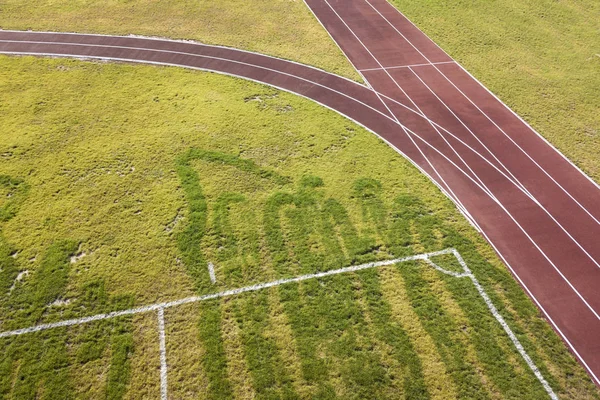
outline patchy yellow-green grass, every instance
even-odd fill
[[[554,145],[599,183],[600,181],[600,39],[600,2],[593,0],[541,0],[535,1],[501,0],[452,1],[440,0],[395,0],[391,2],[445,50],[488,87]]]
[[[454,247],[458,249],[555,391],[573,398],[599,398],[596,388],[480,236],[466,222],[447,198],[409,163],[373,135],[335,113],[305,99],[239,79],[174,68],[4,56],[0,58],[0,292],[0,331],[125,309],[367,262]],[[445,276],[423,263],[413,262],[284,285],[228,298],[210,300],[164,310],[169,387],[174,398],[396,399],[399,392],[410,398],[441,398],[445,397],[539,399],[546,395],[469,280]],[[0,339],[0,395],[4,398],[158,398],[160,385],[157,311]],[[452,260],[440,256],[435,262],[452,270]],[[207,263],[215,265],[216,283],[210,281]]]
[[[331,39],[302,0],[137,0],[133,1],[105,0],[78,1],[62,0],[25,1],[21,0],[5,0],[0,5],[0,28],[5,29],[63,31],[125,35],[133,34],[195,40],[210,44],[229,46],[263,53],[316,66],[356,80],[361,79],[338,47]]]

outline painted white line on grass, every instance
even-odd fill
[[[216,283],[216,279],[214,267],[213,263],[209,262],[208,265],[208,269],[211,282],[214,284]]]
[[[442,254],[439,252],[435,252],[382,261],[374,262],[332,270],[283,279],[220,292],[206,295],[190,297],[168,302],[164,302],[125,310],[110,312],[86,317],[39,325],[0,333],[0,338],[32,333],[55,328],[84,324],[90,322],[143,313],[169,308],[191,303],[238,295],[243,293],[256,291],[289,283],[298,282],[317,278],[321,278],[345,273],[352,272],[410,261],[426,259],[430,255]]]
[[[558,400],[557,396],[526,351],[512,330],[495,306],[481,285],[471,271],[458,251],[452,249],[451,251],[463,269],[464,273],[459,273],[447,270],[437,265],[430,258],[424,259],[428,264],[437,270],[445,274],[458,278],[468,277],[472,282],[492,314],[506,333],[523,359],[532,371],[551,399]]]
[[[167,366],[166,341],[164,315],[164,308],[158,308],[158,324],[159,338],[160,360],[160,376],[161,396],[161,400],[168,400],[168,384],[167,377],[168,373]]]

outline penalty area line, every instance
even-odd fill
[[[353,272],[410,261],[423,260],[443,254],[452,254],[454,249],[446,249],[446,250],[381,261],[346,267],[338,269],[303,275],[291,278],[280,279],[273,281],[201,296],[194,296],[173,301],[154,304],[130,309],[126,310],[116,311],[85,317],[38,325],[0,333],[0,338],[8,337],[37,332],[45,330],[83,324],[96,321],[149,312],[157,311],[186,304],[198,302],[237,295],[248,292],[256,291],[285,284],[336,275],[349,272]]]

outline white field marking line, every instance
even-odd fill
[[[480,232],[490,244],[494,250],[500,257],[504,263],[526,291],[546,317],[551,323],[554,328],[560,335],[567,344],[595,381],[600,385],[600,380],[588,365],[572,343],[569,340],[549,314],[531,291],[529,288],[495,245],[490,239],[484,231]]]
[[[211,282],[214,284],[216,283],[216,279],[214,267],[213,263],[209,262],[208,265],[208,270]]]
[[[287,76],[310,83],[316,86],[326,89],[356,102],[378,113],[392,121],[396,122],[393,118],[361,101],[349,95],[322,84],[296,75],[262,66],[225,58],[211,56],[184,52],[150,49],[122,46],[102,45],[53,42],[19,41],[0,40],[0,42],[13,43],[48,44],[58,44],[68,46],[111,48],[130,50],[135,50],[153,53],[151,52],[170,54],[176,54],[200,58],[204,58],[233,63],[264,70]],[[6,51],[0,50],[1,54],[40,55],[63,57],[78,57],[90,59],[113,60],[129,62],[139,62],[160,65],[164,65],[182,67],[182,66],[200,70],[215,71],[205,68],[188,66],[184,64],[180,64],[139,60],[117,57],[94,56],[82,54],[77,55],[72,53],[68,55],[56,53]],[[229,74],[230,76],[239,77],[238,75]],[[296,94],[296,93],[288,90],[288,92]],[[363,86],[357,83],[354,83],[359,86]],[[262,84],[267,83],[258,81]],[[277,87],[274,84],[270,86]]]
[[[353,30],[349,26],[327,0],[323,0],[336,15],[338,18],[346,27],[367,52],[370,54],[373,59],[385,72],[388,76],[394,83],[411,102],[416,109],[421,115],[425,115],[419,107],[384,67],[381,63],[367,47]],[[446,144],[456,155],[466,167],[473,175],[477,179],[478,179],[485,188],[484,191],[488,191],[487,192],[489,196],[494,196],[485,186],[479,177],[475,173],[471,168],[462,158],[458,153],[450,144],[447,140],[439,131],[436,126],[430,123],[431,127],[435,129],[438,134]],[[429,62],[430,62],[427,58],[423,57]]]
[[[88,60],[95,59],[105,61],[110,61],[127,62],[163,66],[176,67],[218,74],[225,76],[247,80],[255,83],[272,87],[277,89],[300,97],[313,102],[346,118],[374,135],[384,142],[391,148],[409,162],[425,176],[450,200],[454,203],[457,209],[478,232],[482,231],[474,219],[462,204],[452,197],[445,188],[439,184],[430,174],[398,148],[381,135],[357,120],[335,109],[330,106],[305,95],[277,85],[247,77],[222,71],[188,65],[135,59],[128,59],[116,57],[109,57],[82,55],[35,52],[14,52],[0,51],[0,54],[23,55],[29,55],[53,57],[64,58],[74,58],[82,60]],[[369,108],[394,122],[392,118],[369,106],[366,106]],[[364,104],[350,96],[346,95],[345,96],[361,104]]]
[[[15,336],[56,328],[84,324],[90,322],[155,311],[159,311],[159,322],[160,320],[160,311],[168,308],[175,307],[186,304],[233,296],[248,292],[257,291],[286,284],[337,275],[349,272],[353,272],[401,263],[410,261],[423,260],[431,256],[451,253],[452,249],[420,254],[388,260],[367,263],[338,269],[303,275],[291,278],[286,278],[277,280],[200,296],[195,296],[172,301],[153,304],[120,311],[117,311],[85,317],[38,325],[11,331],[0,332],[0,338]]]
[[[508,169],[501,161],[496,158],[493,154],[477,137],[465,124],[433,91],[410,67],[411,71],[422,83],[453,115],[482,145],[510,175],[515,180],[513,181],[496,166],[476,151],[454,135],[449,132],[448,133],[454,137],[476,154],[478,155],[500,173],[508,180],[510,181],[544,211],[553,221],[584,253],[599,269],[600,265],[594,258],[571,234],[525,187]],[[458,152],[455,149],[455,152],[458,156]],[[473,174],[477,175],[469,168]],[[452,148],[453,148],[449,143],[447,144]]]
[[[314,18],[321,26],[330,38],[333,43],[337,46],[341,54],[347,59],[350,64],[358,73],[364,81],[366,85],[369,89],[373,89],[362,73],[353,62],[346,54],[343,50],[338,43],[316,15],[312,9],[306,2],[306,0],[302,0],[307,9],[310,11]]]
[[[164,312],[164,308],[158,308],[158,325],[159,337],[160,359],[160,376],[161,396],[161,400],[168,400],[168,383],[167,378],[168,378],[166,346],[165,329]]]
[[[539,246],[527,232],[504,206],[504,205],[495,198],[491,197],[492,200],[502,208],[502,209],[526,236],[528,239],[536,248],[540,253],[550,264],[569,286],[590,310],[594,314],[599,321],[600,317],[598,314],[565,276]],[[414,135],[437,152],[458,170],[462,173],[483,191],[483,188],[470,176],[436,148],[420,137],[409,130]]]
[[[436,65],[432,64],[436,71],[441,75],[473,105],[483,115],[506,137],[564,192],[598,224],[600,224],[600,221],[592,214],[561,185],[543,168],[511,137],[471,99],[440,70]],[[595,182],[573,163],[569,160],[528,124],[519,116],[488,89],[463,67],[459,63],[455,63],[464,71],[498,101],[530,129],[540,137],[551,147],[587,178],[600,190],[600,186]],[[364,0],[407,42],[428,61],[431,62],[411,41],[406,38],[404,34],[384,16],[367,0]],[[414,26],[418,29],[415,25],[398,10],[394,7],[398,12]],[[446,53],[447,57],[451,57]],[[494,155],[490,152],[495,157]]]
[[[455,61],[445,61],[441,62],[432,62],[417,64],[406,65],[396,66],[377,68],[362,69],[360,70],[361,72],[382,70],[387,69],[395,69],[412,67],[427,66],[439,64],[446,64],[455,63]]]
[[[463,269],[464,273],[459,273],[452,271],[448,271],[434,263],[430,258],[424,259],[428,264],[437,270],[445,274],[458,278],[469,277],[475,287],[486,304],[491,313],[502,327],[523,359],[540,382],[551,399],[558,400],[558,398],[551,387],[545,379],[516,336],[512,330],[493,303],[464,260],[460,254],[454,249],[450,250]]]
[[[217,48],[255,55],[266,58],[282,61],[332,75],[358,85],[365,87],[363,84],[344,76],[330,72],[321,68],[311,65],[279,57],[242,49],[220,45],[209,44],[194,40],[186,39],[173,39],[165,37],[158,37],[139,35],[134,34],[126,35],[96,34],[91,33],[65,32],[39,31],[25,31],[5,29],[0,29],[0,33],[3,32],[32,34],[51,34],[68,35],[84,37],[86,36],[95,37],[117,38],[134,39],[139,39],[163,42],[168,42],[184,44],[190,44],[200,46]],[[341,53],[347,58],[343,52]]]

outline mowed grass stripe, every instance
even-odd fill
[[[227,359],[224,346],[221,327],[221,318],[220,299],[206,301],[199,304],[200,316],[198,324],[198,330],[200,339],[205,352],[202,356],[202,366],[208,381],[207,394],[207,398],[212,399],[228,399],[232,397],[233,393],[232,385],[228,375],[227,366]]]
[[[482,399],[489,399],[490,397],[475,369],[467,360],[467,351],[462,343],[456,340],[459,328],[437,298],[421,275],[424,266],[419,263],[413,262],[404,264],[399,269],[403,278],[406,283],[407,293],[413,308],[420,318],[425,329],[433,339],[440,355],[453,379],[459,397]]]
[[[242,340],[240,327],[236,317],[236,311],[237,307],[234,298],[223,299],[222,306],[222,327],[229,379],[233,388],[234,399],[254,399],[256,396],[251,375],[246,360],[246,356]]]
[[[382,268],[379,272],[380,287],[385,301],[390,304],[391,319],[390,324],[398,324],[405,330],[423,368],[423,378],[428,392],[432,399],[445,399],[457,397],[455,385],[442,359],[432,338],[425,329],[418,315],[412,307],[407,292],[404,280],[397,268]]]
[[[208,380],[202,365],[203,356],[206,351],[201,341],[197,326],[200,322],[200,315],[198,304],[189,304],[178,307],[166,309],[164,315],[168,373],[168,390],[171,396],[178,399],[206,399]],[[150,320],[141,325],[145,331],[149,332],[146,345],[149,349],[143,349],[147,352],[153,351],[155,355],[155,366],[159,366],[158,338],[156,314],[152,312]],[[155,396],[160,391],[160,387],[154,386],[154,391],[151,395]],[[159,377],[155,367],[157,380]]]
[[[382,292],[378,271],[374,270],[369,270],[359,273],[366,299],[368,313],[374,326],[375,334],[378,340],[387,344],[393,351],[394,358],[402,367],[402,371],[392,371],[403,383],[403,390],[405,398],[413,398],[426,399],[431,397],[425,382],[422,363],[405,329],[396,321],[392,319],[392,310],[389,304],[385,299]]]
[[[236,301],[234,314],[240,327],[241,339],[246,360],[246,364],[252,377],[257,399],[269,399],[278,398],[293,399],[298,398],[286,368],[281,359],[280,352],[273,338],[266,335],[266,331],[269,327],[270,306],[268,296],[268,291],[253,293],[243,297]]]

